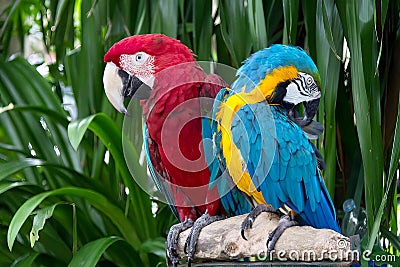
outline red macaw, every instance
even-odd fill
[[[163,193],[176,215],[183,223],[172,227],[167,240],[168,253],[175,265],[178,260],[174,255],[175,244],[171,239],[177,238],[179,232],[190,227],[193,221],[206,213],[213,218],[218,219],[222,217],[215,216],[226,214],[222,207],[216,187],[209,188],[210,174],[202,147],[202,121],[205,115],[203,109],[211,113],[213,102],[205,103],[204,99],[213,99],[221,88],[228,86],[219,76],[213,74],[207,75],[196,62],[192,51],[179,41],[161,34],[147,34],[128,37],[113,45],[105,55],[104,60],[106,64],[103,80],[106,94],[113,106],[122,113],[126,115],[127,111],[124,105],[124,98],[142,98],[141,103],[143,110],[144,121],[145,147],[148,157],[148,164],[153,179],[158,187]]]

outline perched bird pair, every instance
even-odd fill
[[[144,117],[144,140],[149,169],[158,188],[164,194],[180,223],[172,227],[167,239],[167,252],[174,265],[178,263],[176,252],[177,239],[180,232],[194,225],[186,244],[189,262],[193,259],[198,235],[202,227],[225,216],[232,216],[250,212],[242,225],[242,235],[245,239],[245,230],[251,228],[254,220],[263,211],[279,213],[282,217],[278,226],[268,237],[267,246],[270,251],[285,229],[298,224],[310,225],[317,228],[328,228],[339,231],[334,207],[323,181],[318,165],[322,166],[323,162],[318,152],[309,140],[322,132],[320,125],[312,120],[317,111],[320,97],[320,80],[317,68],[311,59],[302,49],[290,46],[275,45],[257,52],[247,59],[237,73],[237,78],[230,88],[219,76],[213,74],[207,75],[197,64],[191,51],[177,40],[160,34],[148,34],[128,37],[113,45],[103,58],[106,64],[103,80],[107,97],[116,109],[125,114],[124,98],[141,97]],[[304,103],[304,117],[299,117],[293,107]]]

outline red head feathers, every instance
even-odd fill
[[[143,52],[151,56],[154,56],[154,64],[157,72],[171,66],[181,63],[187,62],[191,62],[195,60],[192,51],[184,45],[178,40],[172,38],[161,34],[144,34],[142,35],[136,35],[125,38],[114,44],[104,56],[104,62],[113,62],[116,66],[121,67],[121,55],[133,55],[138,52]]]

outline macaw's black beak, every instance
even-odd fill
[[[121,69],[118,69],[118,74],[120,77],[122,81],[123,87],[121,93],[123,97],[128,98],[133,98],[141,100],[147,99],[150,97],[151,89],[151,88],[135,76],[129,74],[125,71]]]
[[[302,127],[307,125],[311,123],[318,110],[320,99],[321,98],[318,98],[313,100],[304,102],[304,117],[302,121],[301,121],[299,125]]]

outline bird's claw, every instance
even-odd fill
[[[187,218],[184,222],[176,224],[171,227],[167,237],[166,245],[167,249],[167,256],[168,260],[173,264],[171,265],[175,267],[179,264],[179,259],[177,251],[177,247],[179,234],[189,228],[193,225],[193,221]]]
[[[246,231],[243,229],[241,229],[241,235],[243,239],[247,241],[247,239],[244,232]]]
[[[292,218],[293,217],[287,215],[283,215],[280,219],[276,228],[270,233],[269,234],[266,243],[267,251],[267,255],[270,255],[271,251],[273,251],[275,247],[276,243],[285,230],[293,226],[299,225],[298,224],[298,222]]]
[[[252,228],[254,221],[253,217],[249,215],[249,217],[248,215],[242,223],[241,226],[241,235],[243,239],[247,241],[247,239],[245,235],[245,231]]]
[[[191,264],[194,258],[194,255],[196,251],[196,247],[201,230],[206,226],[216,221],[221,220],[225,218],[225,216],[210,216],[206,211],[206,213],[196,220],[193,225],[190,233],[185,243],[184,250],[184,251],[187,255],[188,258],[187,263],[188,261],[188,266],[191,266]]]
[[[245,231],[251,229],[253,226],[254,220],[263,212],[268,212],[272,213],[277,214],[277,211],[272,208],[272,206],[263,204],[259,204],[261,205],[256,206],[243,221],[241,225],[241,235],[244,240],[248,240],[247,239],[245,235]]]

